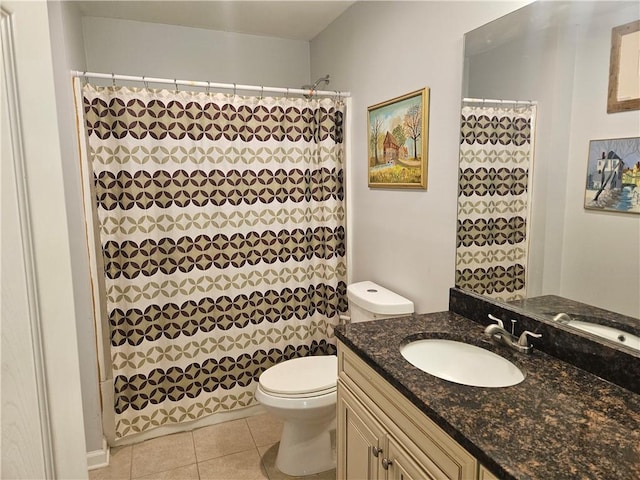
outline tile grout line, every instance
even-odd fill
[[[192,445],[193,456],[196,466],[197,472],[198,470],[198,479],[199,477],[199,470],[197,467],[198,462],[197,453],[195,447],[195,439],[193,433],[194,430],[193,429],[189,431],[191,439]]]
[[[266,475],[268,480],[270,480],[269,470],[268,469],[263,457],[260,453],[259,447],[255,438],[254,434],[247,418],[249,417],[245,417],[244,419],[254,444],[254,447],[257,453],[260,460],[260,464]]]
[[[128,480],[131,480],[132,478],[133,466],[133,452],[135,444],[133,445],[131,445],[130,452],[130,459],[129,464],[130,462],[129,471]]]
[[[260,451],[258,445],[251,427],[246,417],[245,416],[244,420],[246,424],[253,442],[255,451],[257,452],[260,462],[260,464],[266,475],[268,480],[270,480],[270,476],[262,455],[261,456]]]
[[[199,467],[200,462],[196,462],[196,470],[198,475],[198,479],[200,480],[200,465]]]
[[[256,452],[259,458],[259,463],[267,479],[272,480],[272,472],[270,472],[264,457],[260,454],[260,447],[257,442],[257,440],[248,420],[248,416],[243,419],[246,428],[248,429],[254,449],[253,451]],[[200,464],[210,460],[204,460],[201,462],[198,458],[195,446],[195,430],[190,430],[184,433],[190,433],[193,457],[195,461],[197,477],[199,480],[201,477]],[[141,478],[140,476],[134,479],[133,474],[134,460],[135,456],[134,448],[139,447],[143,442],[130,445],[128,476],[126,480],[135,480]],[[172,468],[158,472],[153,472],[156,474],[160,474],[172,470]],[[187,467],[192,464],[190,463],[173,468]],[[276,444],[271,445],[264,445],[264,448],[269,448]],[[231,453],[217,458],[221,458],[228,455],[234,455],[237,453]],[[162,437],[167,437],[170,435],[166,435]],[[246,450],[248,453],[250,450]]]
[[[257,452],[258,456],[260,460],[260,464],[265,473],[266,476],[268,480],[271,480],[271,475],[270,477],[269,471],[263,457],[260,453],[259,449],[257,445],[255,445],[255,448]]]
[[[195,443],[194,430],[190,430],[191,435],[192,443],[196,468],[196,471],[198,476],[198,480],[200,479],[200,473],[199,462],[196,449],[195,447]]]
[[[247,420],[247,418],[244,418],[244,420],[246,424],[255,447],[257,448],[258,447],[253,432],[249,423]]]
[[[193,434],[193,430],[188,430],[190,431],[179,432],[172,434],[165,435],[147,440],[131,445],[131,459],[129,476],[129,480],[138,480],[146,476],[151,475],[159,474],[173,470],[190,466],[198,463],[197,457],[195,449],[195,440]],[[132,475],[133,471],[133,449],[137,446],[149,441],[164,438],[170,437],[172,435],[179,435],[184,433],[189,433],[191,438],[192,448],[194,463],[181,464],[167,469],[155,472],[149,472],[137,477],[134,479]],[[199,469],[198,471],[198,477],[199,475]]]

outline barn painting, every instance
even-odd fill
[[[370,187],[397,188],[427,188],[427,160],[429,89],[425,88],[368,108],[368,183]]]

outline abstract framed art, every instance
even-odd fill
[[[372,106],[368,108],[368,187],[427,189],[427,174],[429,87],[425,88]]]
[[[640,137],[594,140],[590,141],[584,207],[588,209],[640,214]]]

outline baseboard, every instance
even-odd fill
[[[107,439],[103,437],[102,444],[102,448],[99,450],[95,450],[87,453],[87,462],[88,470],[93,470],[98,468],[105,467],[109,465],[109,461],[110,449],[107,443]]]

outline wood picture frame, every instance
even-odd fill
[[[640,110],[640,74],[638,70],[640,38],[640,20],[639,20],[612,28],[612,33],[607,108],[607,113],[614,113],[627,111]]]
[[[368,186],[373,188],[427,189],[429,87],[421,89],[372,106],[368,108],[368,141],[367,145],[368,169]]]

